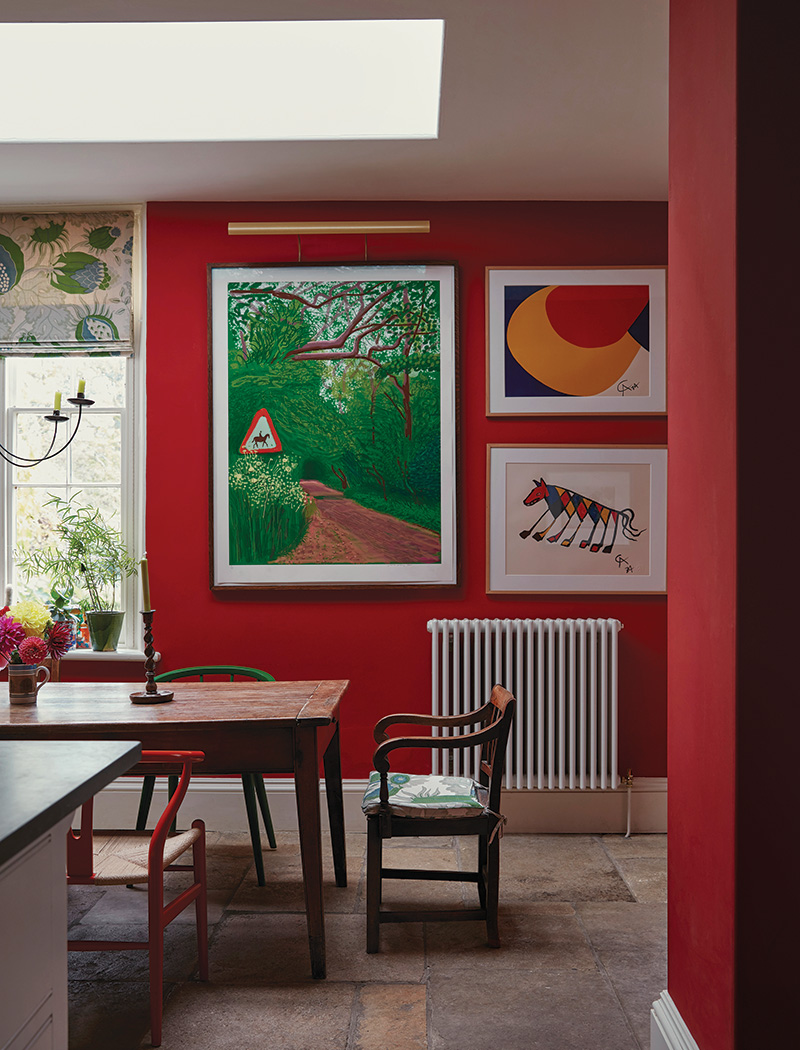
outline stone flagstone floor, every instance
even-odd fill
[[[326,847],[325,894],[328,978],[315,982],[309,972],[299,848],[295,834],[279,833],[277,851],[265,851],[268,886],[258,888],[247,834],[208,834],[210,949],[210,983],[197,981],[193,913],[190,908],[167,929],[163,1047],[168,1050],[641,1050],[649,1047],[649,1007],[666,986],[666,835],[506,835],[501,846],[500,928],[503,947],[488,949],[482,922],[391,924],[381,928],[381,953],[365,954],[365,834],[348,834],[348,888],[336,888]],[[70,953],[70,1050],[135,1050],[150,1046],[146,952]],[[142,889],[70,887],[70,938],[142,938],[147,910]],[[392,866],[422,866],[427,857],[437,866],[472,869],[474,841],[405,839],[386,846],[397,856]],[[451,907],[473,904],[474,884],[386,882],[383,895],[387,905],[428,900]],[[179,886],[185,875],[167,873],[168,885]]]

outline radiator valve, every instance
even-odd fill
[[[621,786],[628,788],[632,787],[634,779],[631,768],[629,768],[625,777],[621,778]]]

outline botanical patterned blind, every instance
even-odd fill
[[[133,211],[43,213],[0,213],[0,353],[84,352],[131,353],[133,348],[132,298],[132,266],[135,217]]]

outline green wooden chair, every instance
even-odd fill
[[[270,848],[275,849],[277,845],[266,792],[262,775],[257,773],[242,773],[241,778],[256,869],[258,885],[265,886],[265,880],[258,815],[260,809]],[[208,665],[184,668],[160,674],[154,677],[156,682],[163,682],[186,678],[194,678],[202,682],[206,676],[226,677],[231,681],[240,678],[261,681],[275,681],[274,676],[260,669],[231,665]],[[144,776],[136,825],[137,830],[145,830],[152,799],[156,777],[148,774]],[[177,777],[169,776],[169,795],[173,794],[177,786]]]

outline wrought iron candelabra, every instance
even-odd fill
[[[70,415],[61,412],[60,407],[54,408],[53,412],[43,417],[46,421],[53,423],[53,436],[46,453],[38,458],[25,457],[5,448],[0,442],[0,455],[11,465],[18,468],[27,468],[35,466],[47,460],[54,458],[66,450],[77,435],[81,422],[83,410],[92,406],[95,402],[80,392],[75,396],[66,400],[78,409],[78,417],[71,435],[60,448],[53,451],[58,437],[58,429],[60,424],[70,419]]]

